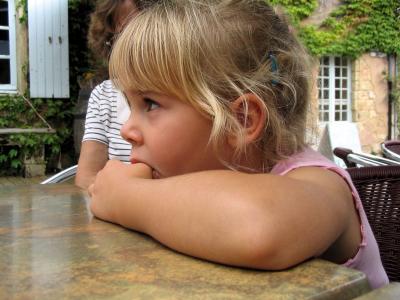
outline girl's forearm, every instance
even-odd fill
[[[242,174],[226,171],[210,171],[157,180],[130,178],[119,195],[124,195],[118,200],[117,222],[123,226],[147,233],[164,244],[178,251],[195,256],[230,264],[243,265],[243,261],[250,261],[255,254],[254,250],[259,249],[262,245],[264,238],[260,236],[264,234],[266,214],[261,214],[256,201],[247,201],[248,198],[258,193],[249,193],[251,188],[242,181],[249,178],[253,175]]]
[[[329,208],[324,206],[324,201],[316,201],[322,196],[329,200],[328,194],[314,189],[308,189],[306,183],[282,177],[263,174],[252,175],[228,171],[209,171],[157,180],[131,179],[131,184],[127,184],[119,203],[117,222],[124,226],[147,233],[164,244],[176,250],[190,255],[228,264],[260,268],[277,269],[299,262],[326,249],[327,245],[337,233],[338,228],[330,218]],[[327,229],[320,241],[320,246],[308,245],[306,231],[314,240],[316,229],[326,225],[332,226],[331,234]],[[298,239],[298,236],[304,236],[305,244],[293,245],[292,241]],[[315,215],[316,205],[321,205],[320,211],[327,211],[326,215]],[[284,251],[290,247],[290,254]]]

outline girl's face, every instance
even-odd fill
[[[131,163],[142,162],[153,168],[153,178],[161,178],[204,170],[226,169],[217,157],[209,140],[212,127],[212,121],[201,114],[191,106],[173,97],[150,92],[141,93],[125,92],[131,109],[131,116],[121,129],[121,134],[123,138],[132,144]],[[226,146],[220,153],[225,153],[224,159],[228,159],[231,154],[230,146]]]
[[[114,26],[114,32],[116,33],[120,33],[129,20],[129,16],[130,17],[135,14],[138,10],[138,9],[134,1],[130,0],[123,0],[120,4],[116,9],[113,18]]]

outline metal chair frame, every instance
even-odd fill
[[[398,161],[369,154],[353,152],[352,150],[346,148],[338,147],[333,150],[333,153],[344,161],[347,167],[352,167],[363,166],[361,167],[370,166],[387,166],[391,165],[396,166],[400,166],[400,161]]]
[[[393,160],[398,161],[400,162],[400,153],[398,153],[392,149],[390,148],[396,148],[400,149],[400,141],[386,141],[381,144],[381,148],[384,155],[386,157]]]
[[[41,182],[40,184],[47,184],[60,183],[66,181],[76,175],[77,169],[77,165],[74,165],[56,174]]]

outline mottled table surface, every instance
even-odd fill
[[[399,300],[400,298],[400,282],[391,282],[391,283],[380,288],[374,290],[368,293],[362,295],[354,299],[355,300]]]
[[[0,299],[300,299],[305,298],[328,299],[349,299],[370,291],[366,278],[362,273],[320,260],[313,260],[286,271],[278,272],[258,271],[229,267],[203,261],[180,254],[168,249],[146,236],[93,218],[87,207],[88,197],[79,189],[69,184],[58,184],[54,185],[33,185],[13,187],[1,187],[0,195]]]

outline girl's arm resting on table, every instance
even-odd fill
[[[78,165],[77,172],[75,179],[75,184],[83,189],[87,189],[94,181],[97,174],[106,164],[108,160],[108,150],[107,145],[100,142],[87,140],[82,143]]]
[[[155,180],[131,177],[128,173],[136,166],[124,166],[116,162],[111,162],[99,174],[91,191],[92,197],[91,209],[96,216],[148,234],[173,249],[194,256],[226,264],[266,269],[282,269],[299,263],[311,257],[320,255],[342,234],[348,225],[349,212],[354,210],[350,191],[345,183],[338,175],[319,168],[306,168],[295,170],[285,176],[277,176],[265,174],[247,174],[229,171],[208,171]]]

